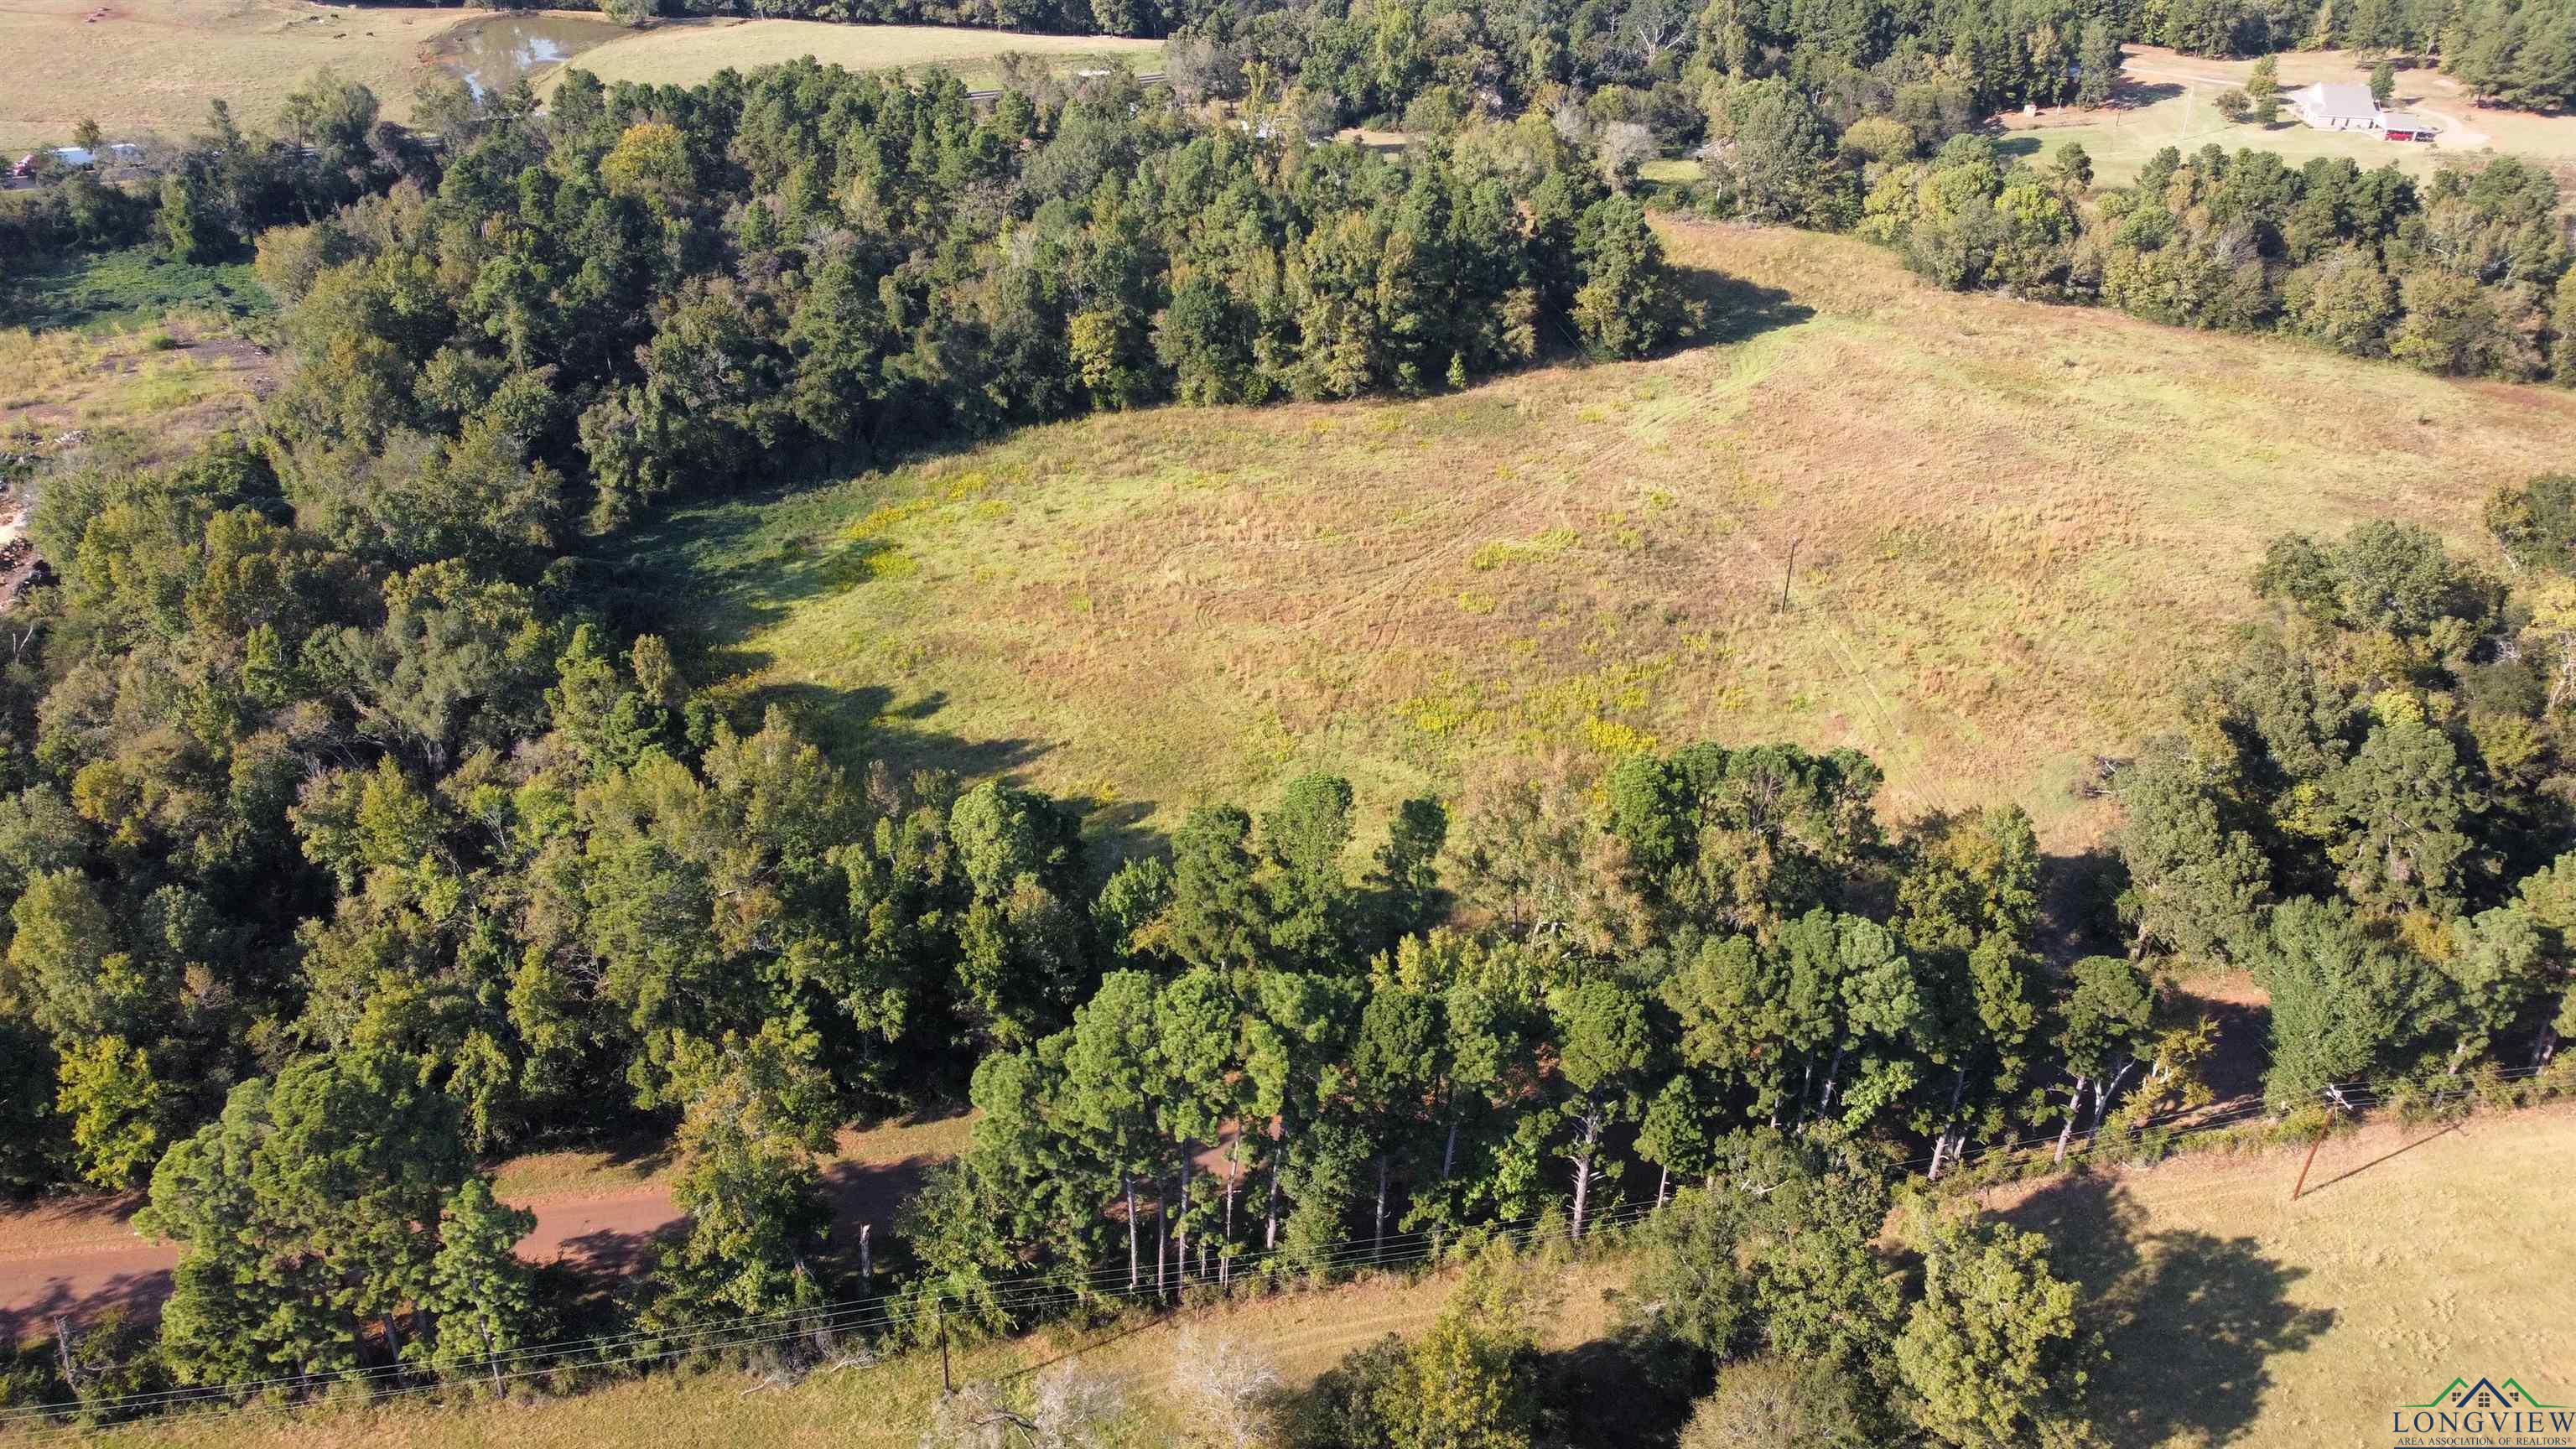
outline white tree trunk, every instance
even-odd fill
[[[1270,1172],[1264,1243],[1266,1253],[1276,1250],[1280,1193],[1280,1172],[1286,1156],[1284,1131],[1275,1148]]]
[[[1372,1261],[1382,1261],[1383,1253],[1384,1227],[1388,1190],[1389,1170],[1388,1154],[1382,1152],[1378,1155],[1373,1213],[1373,1236]]]
[[[2088,1079],[2079,1075],[2071,1092],[2066,1119],[2056,1146],[2053,1165],[2062,1165],[2081,1107],[2082,1095]]]
[[[1233,1246],[1234,1209],[1239,1173],[1240,1146],[1243,1127],[1238,1120],[1234,1137],[1229,1147],[1228,1169],[1224,1201],[1224,1241],[1220,1252],[1219,1279],[1221,1287],[1230,1283],[1230,1263]]]
[[[1598,1111],[1586,1114],[1582,1150],[1578,1156],[1571,1229],[1573,1238],[1579,1240],[1583,1233],[1589,1185],[1601,1121]]]

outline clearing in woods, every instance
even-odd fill
[[[78,1321],[112,1306],[150,1310],[169,1292],[169,1272],[179,1256],[175,1245],[144,1239],[130,1225],[145,1196],[141,1192],[58,1200],[0,1214],[0,1342],[40,1337],[58,1314]],[[494,1166],[494,1187],[502,1200],[535,1210],[537,1225],[518,1251],[533,1261],[570,1263],[597,1273],[622,1273],[641,1266],[653,1238],[681,1220],[673,1198],[674,1157],[666,1145],[641,1140],[622,1149],[563,1151],[512,1158]],[[841,1133],[836,1151],[819,1164],[834,1223],[832,1251],[845,1260],[854,1257],[860,1228],[870,1228],[881,1252],[892,1233],[899,1210],[936,1164],[962,1154],[971,1138],[972,1117],[952,1114],[886,1122]]]
[[[2151,1170],[2081,1176],[1995,1194],[2008,1217],[2055,1239],[2054,1263],[2088,1288],[2087,1325],[2105,1332],[2110,1357],[2093,1372],[2096,1419],[2116,1449],[2172,1449],[2226,1442],[2309,1449],[2376,1443],[2390,1408],[2423,1401],[2455,1375],[2518,1375],[2533,1393],[2561,1403],[2576,1386],[2576,1312],[2565,1296],[2531,1291],[2576,1275],[2576,1206],[2556,1186],[2576,1140],[2576,1110],[2562,1107],[2484,1119],[2439,1135],[2378,1125],[2326,1146],[2297,1205],[2285,1201],[2303,1149],[2290,1146],[2253,1157],[2186,1158]],[[284,1449],[584,1449],[915,1444],[940,1387],[938,1354],[927,1351],[758,1393],[740,1373],[664,1374],[546,1403],[310,1411],[285,1424],[265,1415],[146,1425],[96,1435],[102,1445]],[[1188,1418],[1168,1388],[1185,1331],[1231,1337],[1274,1359],[1288,1388],[1303,1388],[1350,1350],[1391,1332],[1414,1336],[1434,1320],[1450,1284],[1436,1277],[1286,1295],[1090,1335],[1058,1334],[964,1348],[954,1358],[962,1382],[1017,1375],[1065,1358],[1124,1385],[1130,1409],[1119,1444],[1175,1443]],[[1575,1268],[1544,1340],[1551,1349],[1575,1349],[1603,1338],[1629,1266],[1613,1256]]]
[[[2108,812],[2073,790],[2092,762],[2171,724],[2175,684],[2254,608],[2247,575],[2269,537],[2387,515],[2431,526],[2483,556],[2478,507],[2493,487],[2563,465],[2576,393],[2506,384],[2450,382],[2268,338],[2173,330],[2114,313],[1937,291],[1864,242],[1810,232],[1665,224],[1670,252],[1715,304],[1716,339],[1643,363],[1553,366],[1423,400],[1209,410],[1161,408],[1052,425],[835,485],[761,491],[671,512],[599,556],[689,649],[691,670],[743,701],[798,704],[843,758],[1009,773],[1094,804],[1094,829],[1115,830],[1220,797],[1255,804],[1296,772],[1338,769],[1379,812],[1406,792],[1453,788],[1481,756],[1569,751],[1611,755],[1653,740],[1792,741],[1866,749],[1887,771],[1893,816],[2020,800],[2054,847],[2089,842]]]
[[[1125,64],[1141,72],[1156,69],[1163,42],[1116,37],[1038,34],[956,27],[854,25],[783,19],[671,21],[583,52],[576,64],[607,82],[694,85],[729,67],[740,71],[808,56],[855,71],[936,66],[956,73],[970,85],[990,85],[998,75],[998,58],[1009,52],[1044,58],[1056,69]]]
[[[2516,154],[2548,164],[2576,194],[2576,117],[2477,106],[2464,85],[2430,67],[2400,68],[2391,107],[2431,116],[2443,130],[2436,144],[2392,142],[2375,133],[2319,131],[2301,124],[2285,101],[2275,126],[2228,123],[2214,105],[2221,93],[2243,87],[2255,63],[2182,55],[2164,48],[2128,45],[2117,105],[2097,109],[2045,108],[2030,116],[2010,112],[1998,118],[2005,152],[2040,159],[2067,141],[2080,142],[2093,162],[2096,185],[2127,184],[2160,148],[2171,146],[2188,153],[2212,143],[2229,152],[2247,148],[2276,152],[2294,169],[2315,157],[2347,157],[2366,169],[2394,161],[2413,175],[2427,176],[2444,163],[2491,152]],[[2371,64],[2346,51],[2301,51],[2278,56],[2278,80],[2284,93],[2317,81],[2367,82]]]

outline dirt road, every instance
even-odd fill
[[[76,1322],[113,1307],[150,1311],[168,1294],[177,1248],[142,1238],[130,1223],[144,1197],[132,1194],[57,1202],[0,1217],[0,1340],[48,1332],[57,1314]],[[503,1197],[534,1212],[537,1226],[519,1246],[520,1256],[537,1263],[563,1262],[597,1274],[638,1270],[653,1237],[681,1221],[668,1178],[669,1164],[647,1145],[620,1166],[620,1152],[568,1153],[573,1162],[529,1157],[500,1167]],[[843,1133],[836,1152],[819,1165],[834,1224],[831,1248],[849,1253],[863,1226],[871,1228],[882,1254],[900,1210],[936,1165],[964,1149],[972,1120],[964,1114],[932,1114]],[[643,1178],[603,1183],[600,1176],[631,1171]]]
[[[143,1239],[129,1221],[142,1202],[137,1194],[39,1209],[20,1219],[22,1248],[0,1243],[0,1338],[29,1336],[46,1330],[57,1314],[79,1321],[113,1306],[149,1311],[167,1295],[178,1252],[174,1245]],[[529,1205],[538,1217],[535,1229],[519,1246],[520,1255],[534,1262],[567,1261],[596,1271],[617,1272],[634,1268],[651,1236],[680,1220],[667,1188],[656,1186],[610,1196],[541,1200]]]

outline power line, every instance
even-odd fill
[[[692,1353],[786,1341],[815,1334],[884,1329],[920,1322],[944,1303],[968,1308],[984,1303],[1015,1316],[1081,1301],[1166,1296],[1215,1285],[1204,1274],[1193,1281],[1185,1264],[1176,1276],[1158,1285],[1141,1266],[1132,1287],[1118,1284],[1129,1272],[1119,1265],[1076,1276],[1034,1274],[993,1283],[991,1291],[970,1298],[950,1293],[871,1295],[761,1315],[604,1337],[561,1340],[459,1362],[451,1368],[457,1379],[390,1389],[373,1396],[376,1401],[446,1389],[473,1381],[514,1380],[555,1372],[567,1360],[584,1367],[623,1367]],[[376,1383],[413,1372],[418,1366],[393,1362],[337,1374],[291,1375],[122,1396],[71,1406],[29,1406],[0,1411],[0,1426],[53,1417],[66,1412],[117,1413],[179,1405],[266,1390]],[[1251,1274],[1270,1262],[1286,1262],[1301,1271],[1328,1272],[1377,1266],[1398,1267],[1428,1260],[1440,1250],[1448,1229],[1418,1229],[1332,1241],[1311,1254],[1284,1248],[1224,1256],[1226,1268]],[[1586,1228],[1624,1226],[1653,1211],[1652,1204],[1630,1204],[1587,1216]],[[1544,1215],[1456,1230],[1455,1237],[1534,1230],[1551,1216]],[[240,1411],[292,1411],[305,1405],[232,1405]],[[78,1425],[45,1432],[75,1435],[92,1431]],[[622,1348],[636,1351],[628,1357],[601,1356]]]
[[[621,1369],[656,1363],[693,1353],[744,1349],[824,1335],[884,1331],[920,1323],[948,1306],[987,1307],[1016,1318],[1076,1303],[1170,1297],[1212,1287],[1231,1293],[1237,1270],[1255,1284],[1263,1267],[1286,1262],[1294,1271],[1324,1273],[1373,1267],[1402,1268],[1433,1261],[1448,1239],[1531,1232],[1564,1215],[1552,1210],[1535,1216],[1453,1229],[1444,1226],[1338,1239],[1303,1254],[1287,1247],[1219,1256],[1223,1279],[1191,1278],[1185,1256],[1173,1278],[1151,1282],[1176,1246],[1167,1241],[1157,1250],[1155,1272],[1115,1264],[1083,1274],[1042,1273],[992,1281],[976,1296],[917,1291],[867,1295],[765,1314],[527,1346],[452,1364],[454,1379],[399,1385],[371,1395],[375,1404],[480,1383],[520,1381],[571,1367]],[[0,1429],[72,1413],[124,1414],[202,1402],[210,1406],[189,1418],[302,1411],[306,1403],[216,1405],[213,1400],[267,1390],[377,1383],[414,1373],[418,1366],[396,1362],[335,1374],[290,1375],[129,1395],[69,1406],[34,1405],[0,1411]],[[2172,1135],[2189,1140],[2227,1130],[2272,1111],[2271,1105],[2258,1098],[2233,1101]],[[1642,1222],[1662,1205],[1639,1200],[1586,1215],[1586,1230],[1607,1230]],[[1980,1164],[2056,1139],[2043,1131],[1990,1146],[1975,1156]],[[2357,1082],[2331,1089],[2358,1110],[2381,1105],[2381,1094]],[[48,1443],[95,1432],[85,1425],[35,1430],[20,1442]],[[2212,1111],[2207,1105],[2176,1109],[2125,1126],[2124,1131]],[[2517,1080],[2538,1076],[2548,1064],[2484,1073],[2485,1080]],[[1926,1165],[1928,1156],[1885,1164],[1891,1173]],[[2104,1131],[2098,1126],[2083,1137],[2087,1149],[2099,1143]]]

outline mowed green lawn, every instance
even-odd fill
[[[2480,551],[2479,504],[2494,486],[2564,464],[2576,396],[2553,389],[2439,380],[2273,340],[2162,328],[2111,313],[1938,292],[1862,242],[1786,231],[1674,224],[1663,235],[1717,308],[1717,337],[1651,362],[1554,366],[1420,401],[1132,412],[1039,428],[878,475],[682,509],[601,559],[637,596],[657,600],[694,673],[744,702],[798,705],[845,758],[1012,774],[1092,803],[1098,827],[1157,821],[1212,798],[1260,799],[1298,771],[1345,771],[1379,810],[1407,791],[1455,789],[1483,760],[1561,752],[1604,758],[1650,741],[1785,739],[1868,750],[1888,769],[1887,806],[1898,816],[2018,799],[2057,845],[2089,840],[2107,808],[2070,790],[2092,760],[2169,726],[2176,683],[2254,609],[2246,576],[2269,537],[2386,514],[2430,525]]]

